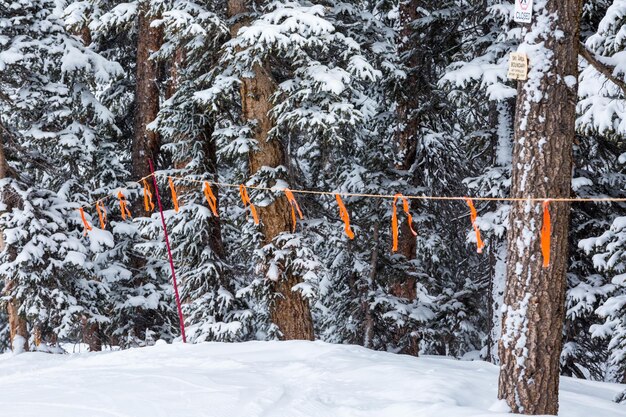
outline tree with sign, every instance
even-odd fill
[[[501,367],[499,385],[499,397],[505,399],[512,411],[527,414],[556,414],[558,410],[559,356],[561,351],[568,252],[568,229],[570,205],[564,202],[543,203],[534,199],[553,197],[568,198],[571,192],[572,150],[575,134],[578,62],[578,48],[581,2],[577,0],[549,0],[536,3],[534,21],[527,32],[519,49],[527,54],[531,65],[527,80],[519,84],[515,123],[515,145],[513,153],[511,197],[520,198],[511,207],[508,239],[507,286],[505,293],[502,336],[500,343]],[[548,213],[552,219],[553,225],[550,236]]]

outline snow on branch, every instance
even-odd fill
[[[579,54],[593,67],[602,74],[609,80],[621,89],[626,98],[626,83],[613,74],[614,72],[610,65],[601,61],[601,58],[597,56],[591,51],[581,42],[579,45]]]

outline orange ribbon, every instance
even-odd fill
[[[93,229],[91,225],[87,222],[83,208],[81,207],[79,210],[84,227],[84,235],[86,236],[88,231],[90,231]]]
[[[217,199],[213,193],[213,192],[209,183],[205,181],[204,184],[203,191],[206,199],[215,217],[219,217],[217,201]]]
[[[150,213],[154,210],[155,206],[153,202],[152,195],[146,179],[142,179],[143,187],[144,205],[146,213]]]
[[[287,189],[284,189],[284,192],[289,202],[291,207],[292,225],[292,232],[295,232],[297,219],[296,218],[296,210],[301,220],[303,219],[303,215],[299,206],[291,190]]]
[[[101,229],[104,230],[106,225],[107,214],[106,209],[102,201],[97,201],[96,204],[96,208],[99,218]]]
[[[121,213],[123,220],[125,220],[132,217],[130,210],[128,208],[128,204],[124,196],[121,191],[117,194],[119,201]]]
[[[173,182],[172,177],[168,177],[169,183],[169,187],[171,191],[172,199],[174,206],[175,211],[179,213],[179,204],[177,195],[175,187]]]
[[[354,239],[355,235],[350,226],[350,221],[349,214],[339,194],[335,194],[336,199],[339,209],[340,216],[344,223],[344,229],[346,234],[351,240]]]
[[[412,225],[413,220],[409,208],[409,203],[408,199],[398,192],[394,197],[393,203],[392,226],[393,247],[392,249],[395,253],[398,249],[398,230],[397,207],[397,201],[399,198],[403,200],[403,208],[407,216],[407,221],[410,229],[413,235],[417,237],[417,234],[413,228]]]
[[[477,216],[477,211],[474,206],[472,199],[466,198],[466,202],[470,209],[470,213],[471,223],[475,232],[476,236],[477,244],[477,251],[479,254],[482,253],[485,245],[481,238],[480,231],[476,222]]]
[[[541,247],[543,258],[543,267],[548,268],[550,264],[551,228],[551,218],[549,208],[550,200],[543,201],[543,222],[541,232]]]
[[[252,203],[248,195],[246,187],[242,184],[240,184],[239,189],[242,201],[243,201],[244,207],[248,207],[249,205],[255,224],[259,225],[259,220],[256,208]]]

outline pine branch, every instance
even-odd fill
[[[613,74],[613,70],[610,66],[606,64],[601,62],[599,58],[592,52],[581,42],[579,45],[579,54],[593,67],[602,74],[609,80],[621,89],[626,98],[626,82],[620,79]]]

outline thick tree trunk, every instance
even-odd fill
[[[15,352],[29,351],[29,334],[26,320],[23,316],[19,314],[19,302],[12,297],[6,304],[7,312],[9,320],[10,340],[11,349]],[[0,130],[0,179],[8,178],[12,175],[12,171],[7,162],[4,151],[4,141]],[[12,207],[16,205],[16,197],[8,189],[2,190],[2,197],[3,203],[7,206],[6,210],[11,210]],[[10,280],[5,283],[3,290],[4,294],[9,294],[14,287],[15,283]],[[0,233],[0,251],[4,251],[6,247],[3,233]]]
[[[543,269],[539,235],[543,220],[541,203],[523,201],[512,204],[508,237],[507,281],[505,296],[500,354],[501,366],[499,385],[499,397],[506,400],[513,412],[528,414],[556,414],[558,410],[559,360],[562,344],[562,333],[568,247],[569,203],[554,203],[550,205],[553,222],[550,266]],[[536,3],[534,22],[526,39],[531,69],[528,81],[519,84],[516,114],[516,125],[512,180],[512,196],[522,198],[569,197],[571,188],[572,160],[572,145],[574,140],[579,23],[581,8],[581,0],[549,0]]]
[[[400,127],[396,133],[396,145],[399,155],[396,165],[398,170],[408,173],[416,161],[416,150],[420,131],[419,118],[414,115],[419,105],[419,97],[411,91],[404,91],[400,93],[396,112],[398,121]],[[406,0],[400,2],[399,8],[401,25],[398,38],[398,49],[400,55],[408,69],[413,70],[419,66],[418,55],[410,52],[417,47],[411,42],[414,38],[411,23],[418,19],[417,8],[421,0]],[[407,222],[402,221],[399,226],[398,247],[398,253],[410,261],[416,259],[416,241]],[[409,324],[398,329],[394,334],[395,344],[404,345],[400,352],[418,357],[419,349],[419,338],[409,335],[413,330]],[[415,278],[408,273],[400,277],[390,288],[392,294],[397,297],[415,301],[417,295]],[[408,341],[402,341],[408,337]]]
[[[157,17],[149,15],[149,1],[143,0],[139,5],[137,50],[136,63],[136,100],[134,131],[134,138],[132,146],[132,174],[134,179],[142,178],[150,174],[148,159],[156,160],[158,156],[160,147],[160,136],[155,132],[147,129],[147,125],[156,119],[159,109],[159,90],[158,86],[159,70],[158,63],[150,59],[150,55],[161,47],[162,39],[162,29],[151,27],[151,23]],[[133,214],[145,213],[141,199],[137,199],[133,206]],[[148,185],[152,188],[152,183],[148,180]]]
[[[243,117],[247,120],[253,120],[257,122],[255,134],[255,138],[258,142],[258,150],[251,152],[249,156],[249,168],[252,175],[264,167],[274,168],[285,164],[285,156],[282,143],[278,140],[268,141],[268,133],[273,126],[269,113],[272,108],[271,97],[276,90],[276,84],[267,66],[258,64],[253,67],[254,77],[250,78],[242,78],[240,90],[241,94]],[[277,296],[276,300],[270,305],[270,311],[272,322],[277,325],[282,334],[282,338],[287,340],[294,339],[314,340],[314,335],[312,319],[308,301],[302,298],[298,293],[293,291],[293,287],[301,281],[296,277],[288,274],[284,278],[272,283],[273,291]],[[257,207],[262,224],[262,231],[267,245],[281,233],[291,231],[291,224],[289,202],[282,196],[275,199],[273,203],[265,207]],[[243,13],[247,12],[246,0],[228,0],[229,16],[234,17]],[[234,37],[245,21],[241,21],[231,27],[231,33]]]

